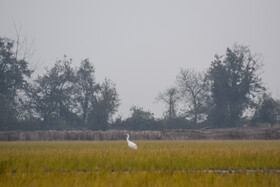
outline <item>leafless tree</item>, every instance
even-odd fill
[[[35,52],[35,40],[30,40],[27,36],[22,34],[22,30],[21,27],[14,24],[15,46],[15,51],[14,51],[16,59],[21,60],[30,61]]]
[[[164,102],[167,106],[168,108],[167,112],[166,112],[169,119],[176,118],[177,114],[176,113],[177,103],[179,99],[178,90],[174,87],[173,87],[166,89],[164,92],[160,93],[156,100]]]
[[[184,101],[185,107],[184,111],[187,117],[189,117],[193,120],[195,124],[204,116],[203,113],[205,109],[206,97],[207,89],[207,85],[205,82],[205,74],[200,72],[196,72],[195,70],[187,69],[181,69],[179,74],[177,77],[176,81],[181,98]]]

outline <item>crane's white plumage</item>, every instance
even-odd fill
[[[127,134],[127,138],[128,146],[131,148],[136,150],[137,149],[137,145],[133,142],[129,140],[129,134]]]

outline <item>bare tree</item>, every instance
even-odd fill
[[[28,61],[31,59],[35,52],[35,46],[34,48],[35,42],[35,40],[29,40],[29,39],[25,34],[23,37],[22,32],[22,31],[21,27],[20,27],[15,24],[14,25],[15,45],[14,52],[16,59],[18,59]]]
[[[167,105],[168,109],[166,113],[169,119],[171,119],[176,118],[177,114],[176,113],[177,103],[179,99],[178,90],[174,87],[170,87],[172,88],[167,88],[164,92],[160,93],[158,97],[156,99],[157,101],[161,101],[165,103]]]
[[[176,81],[181,97],[181,98],[184,102],[186,108],[184,109],[186,116],[191,118],[194,122],[196,125],[198,121],[198,120],[202,118],[204,113],[206,100],[207,86],[205,82],[205,74],[200,72],[195,72],[194,70],[188,69],[181,69]]]

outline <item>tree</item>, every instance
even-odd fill
[[[157,123],[154,117],[154,114],[149,111],[145,111],[143,108],[134,106],[130,108],[131,113],[131,117],[127,118],[125,122],[124,121],[126,129],[133,130],[158,130]]]
[[[20,96],[19,92],[25,89],[28,84],[27,79],[30,78],[32,71],[28,67],[28,63],[23,59],[18,59],[15,53],[14,45],[14,41],[7,38],[0,37],[0,124],[2,125],[1,129],[8,129],[8,125],[17,123],[18,109],[20,102]]]
[[[279,119],[280,115],[280,102],[277,100],[273,99],[273,98],[270,94],[264,93],[259,101],[259,103],[257,106],[252,120],[253,124],[253,125],[262,124],[268,124],[273,125],[277,123]]]
[[[245,109],[246,109],[253,104],[255,96],[264,90],[261,79],[258,73],[259,73],[262,64],[260,60],[256,55],[252,55],[248,47],[238,45],[234,45],[232,49],[227,48],[225,56],[220,56],[216,55],[214,60],[211,65],[209,69],[209,79],[211,83],[211,92],[213,104],[209,118],[213,125],[217,127],[234,127],[238,125]]]
[[[98,93],[100,88],[99,84],[96,83],[94,75],[95,71],[93,66],[88,59],[86,59],[82,61],[80,66],[76,74],[75,94],[76,102],[77,100],[78,113],[81,115],[83,124],[87,124],[90,110],[92,107],[92,102],[96,101],[97,93]]]
[[[91,102],[91,107],[89,115],[88,124],[89,128],[95,130],[107,130],[109,121],[113,115],[114,114],[116,113],[118,108],[120,104],[119,96],[116,90],[116,86],[113,82],[108,79],[105,79],[100,88],[100,90],[96,97],[93,97],[92,101]]]
[[[44,124],[51,124],[53,123],[58,124],[61,120],[65,122],[72,123],[76,120],[75,110],[74,93],[75,75],[73,70],[70,65],[71,65],[72,60],[64,56],[64,59],[57,61],[53,68],[47,70],[46,74],[37,78],[32,86],[30,94],[30,101],[37,115],[43,120]]]
[[[176,88],[174,87],[172,87],[167,89],[162,93],[160,93],[158,97],[156,99],[163,102],[167,104],[168,109],[166,113],[167,118],[172,119],[176,118],[177,116],[176,112],[177,104],[177,103],[180,98],[178,94],[178,92]]]
[[[188,69],[181,69],[176,81],[181,96],[181,100],[183,100],[185,105],[185,109],[184,109],[186,116],[191,118],[195,125],[196,123],[197,125],[198,120],[203,118],[206,109],[205,104],[207,100],[207,85],[205,81],[205,74]]]

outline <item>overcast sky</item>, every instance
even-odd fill
[[[73,59],[73,66],[78,66],[81,60],[87,58],[94,64],[96,71],[96,80],[101,83],[106,77],[115,82],[122,103],[119,109],[119,114],[125,117],[129,115],[129,108],[134,105],[142,107],[153,112],[157,116],[161,116],[165,109],[163,104],[156,103],[155,99],[160,92],[173,85],[180,68],[193,68],[198,71],[206,70],[216,54],[223,55],[227,47],[232,47],[236,43],[249,46],[252,52],[263,54],[263,81],[276,98],[280,99],[280,77],[279,73],[280,67],[279,55],[280,51],[280,0],[274,0],[169,0],[79,0],[74,1],[68,0],[0,0],[0,36],[14,38],[15,24],[21,32],[22,36],[27,36],[30,41],[34,40],[35,53],[31,60],[31,66],[36,67],[36,72],[44,72],[43,67],[52,67],[57,60],[63,58],[64,54]]]

